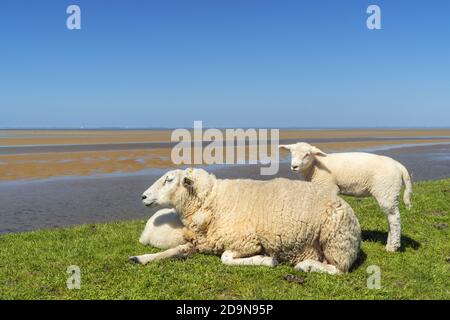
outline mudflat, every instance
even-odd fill
[[[0,146],[29,145],[60,145],[83,144],[98,144],[119,143],[142,142],[165,142],[170,141],[171,131],[167,130],[0,130]]]
[[[141,142],[169,142],[171,137],[172,130],[0,130],[0,146],[23,145],[76,144],[120,143]],[[450,129],[391,129],[387,130],[381,129],[349,129],[345,130],[329,129],[314,130],[292,129],[282,129],[280,132],[280,139],[324,139],[347,138],[388,137],[446,137],[450,138]]]
[[[171,130],[1,130],[0,135],[0,181],[10,180],[39,179],[60,176],[86,176],[94,174],[122,173],[133,172],[153,168],[169,168],[174,166],[171,160],[171,148],[175,143],[170,142]],[[292,143],[296,141],[307,141],[313,143],[325,151],[336,151],[355,150],[396,145],[413,145],[432,144],[450,142],[450,130],[358,130],[280,130],[280,143]]]

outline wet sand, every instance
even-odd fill
[[[171,131],[167,130],[0,130],[0,146],[37,145],[61,145],[94,144],[122,143],[139,142],[166,142],[170,141]]]
[[[171,130],[0,130],[0,146],[27,145],[55,145],[88,144],[102,144],[144,142],[170,142]],[[322,129],[318,130],[304,129],[284,129],[280,130],[280,139],[286,140],[293,139],[325,139],[348,138],[413,137],[445,137],[450,138],[450,128],[448,129],[351,129]]]
[[[15,155],[0,156],[0,181],[5,180],[40,179],[51,177],[66,176],[88,176],[93,174],[123,172],[131,172],[141,170],[147,168],[166,168],[171,166],[170,155],[170,149],[139,150],[118,151],[54,153],[21,154]]]
[[[8,134],[18,136],[27,143],[23,145],[6,145],[0,146],[0,181],[28,179],[40,179],[61,176],[85,176],[102,173],[127,172],[134,172],[149,168],[166,168],[173,167],[170,157],[171,149],[175,144],[168,141],[160,142],[155,140],[164,139],[168,134],[164,131],[133,131],[113,132],[95,131],[91,133],[82,132],[65,132],[55,131],[19,132],[13,131]],[[387,131],[337,130],[323,131],[313,131],[297,130],[295,131],[282,131],[280,143],[294,143],[298,141],[306,141],[314,144],[326,151],[342,151],[363,148],[394,145],[436,143],[450,142],[450,136],[444,135],[450,133],[446,131],[415,131],[407,130]],[[144,139],[148,134],[150,142],[117,142],[117,139]],[[42,145],[34,143],[48,143],[51,136],[53,142],[75,142],[78,144],[54,144]],[[90,143],[82,143],[85,135]],[[99,139],[104,139],[109,143],[98,143]],[[11,137],[5,139],[12,143]],[[416,136],[420,133],[426,136]],[[66,136],[71,137],[69,141]]]
[[[16,181],[0,182],[0,233],[5,233],[66,226],[87,223],[147,218],[152,213],[141,205],[140,196],[144,190],[166,171],[166,169],[147,169],[143,171],[123,174],[96,175],[87,177],[64,177],[33,181]],[[387,149],[384,147],[379,150],[370,150],[376,153],[390,156],[404,164],[413,176],[413,181],[445,178],[450,177],[450,143],[439,145],[418,146]],[[211,166],[208,170],[213,171],[218,177],[268,179],[273,177],[259,175],[260,167],[255,165],[247,165],[235,166]],[[280,167],[279,176],[295,179],[299,178],[298,174],[290,171],[287,157]]]

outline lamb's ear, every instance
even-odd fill
[[[184,177],[182,183],[185,188],[190,192],[188,193],[193,193],[194,188],[194,184],[193,180],[187,177]]]
[[[318,148],[314,146],[313,145],[310,152],[314,155],[317,156],[327,156],[327,154]]]
[[[292,147],[292,145],[279,145],[278,148],[281,149],[282,149],[290,151]]]

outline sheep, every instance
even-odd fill
[[[398,199],[403,182],[405,186],[403,199],[408,211],[411,206],[410,198],[412,190],[411,180],[407,169],[401,164],[392,158],[368,153],[358,152],[339,153],[327,154],[318,148],[307,143],[301,142],[290,145],[280,145],[279,148],[289,150],[291,154],[291,170],[300,172],[307,181],[311,181],[315,183],[332,187],[337,193],[354,196],[374,196],[386,217],[388,226],[388,234],[386,250],[390,252],[396,252],[401,246],[401,233],[400,214],[398,206]]]
[[[278,178],[266,181],[243,179],[218,179],[213,175],[202,169],[170,170],[145,191],[142,196],[143,204],[149,207],[169,207],[174,208],[184,226],[184,236],[186,243],[159,253],[129,257],[130,262],[144,264],[169,258],[184,258],[196,252],[221,256],[222,263],[229,265],[251,265],[274,266],[281,262],[285,262],[304,272],[322,272],[333,274],[348,272],[358,255],[361,238],[361,230],[357,219],[352,209],[347,203],[332,192],[308,182]]]
[[[144,245],[149,245],[161,249],[168,249],[186,243],[183,234],[183,229],[184,227],[174,209],[164,208],[155,212],[149,219],[140,237],[139,242]]]

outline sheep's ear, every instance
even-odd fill
[[[194,184],[193,180],[187,177],[184,177],[182,182],[184,187],[187,189],[188,189],[189,193],[192,193],[193,191],[193,184]]]
[[[314,146],[313,146],[310,151],[313,155],[318,156],[327,156],[327,154],[318,148]]]
[[[193,185],[193,180],[187,177],[184,177],[183,180],[183,186],[187,188],[188,187],[192,187]]]
[[[279,145],[278,148],[281,149],[288,150],[290,151],[292,147],[292,145]]]

